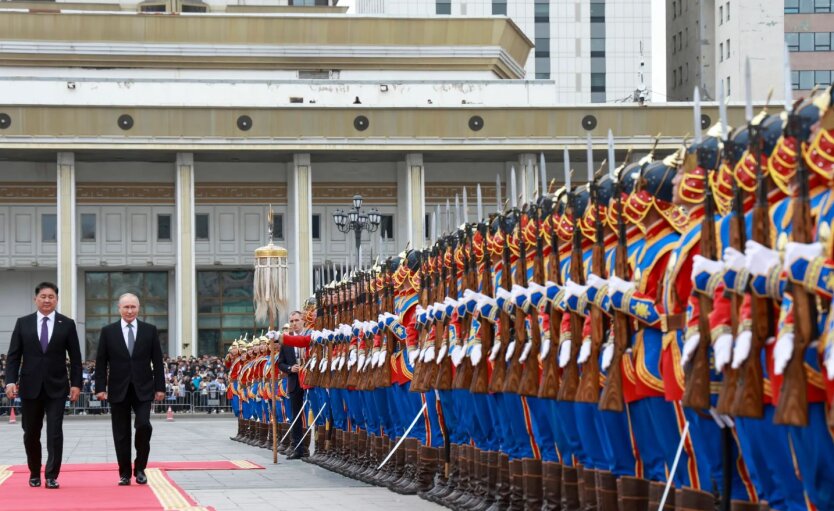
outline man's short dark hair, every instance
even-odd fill
[[[303,317],[303,313],[300,311],[297,310],[290,313],[289,317],[292,317],[294,315],[299,315]]]
[[[52,289],[57,296],[59,294],[57,285],[51,282],[44,281],[38,284],[35,289],[35,297],[44,289]]]

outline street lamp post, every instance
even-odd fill
[[[377,231],[381,221],[381,216],[379,212],[376,208],[372,209],[367,213],[361,210],[363,199],[361,195],[357,194],[353,198],[353,208],[346,213],[344,210],[340,209],[333,213],[334,221],[339,231],[346,234],[351,231],[355,231],[355,241],[357,256],[357,268],[361,266],[361,254],[359,249],[361,242],[361,234],[364,229],[370,233]]]

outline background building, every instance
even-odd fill
[[[804,97],[815,86],[826,87],[833,82],[834,64],[834,3],[828,0],[783,0],[750,4],[733,0],[667,0],[667,93],[670,101],[691,101],[693,88],[698,84],[703,98],[717,98],[717,84],[721,81],[730,98],[740,101],[744,99],[744,60],[749,57],[751,62],[753,98],[763,101],[773,89],[772,100],[781,102],[784,95],[784,49],[786,44],[789,50],[792,84],[795,98]]]
[[[438,233],[454,218],[444,207],[467,187],[470,218],[475,218],[475,188],[480,183],[487,211],[496,209],[496,176],[505,194],[513,174],[520,193],[531,198],[537,185],[539,154],[545,154],[547,179],[562,182],[562,149],[568,147],[577,177],[586,176],[585,139],[590,133],[598,166],[605,156],[607,130],[614,130],[620,160],[630,148],[635,158],[654,144],[650,134],[663,133],[658,155],[674,150],[693,126],[689,105],[561,103],[551,80],[524,80],[533,42],[506,16],[415,18],[343,16],[337,7],[270,6],[256,16],[209,4],[212,14],[186,13],[171,15],[124,12],[131,6],[100,3],[55,4],[4,2],[0,4],[0,97],[0,333],[0,351],[5,351],[15,318],[32,311],[31,297],[36,282],[54,279],[61,289],[60,311],[77,319],[86,356],[93,356],[101,326],[116,319],[115,299],[128,290],[141,296],[144,317],[159,326],[171,355],[220,352],[235,336],[266,326],[254,324],[251,295],[253,249],[266,243],[267,204],[274,206],[275,240],[290,250],[292,308],[312,293],[314,276],[354,260],[353,240],[336,229],[331,215],[359,193],[383,215],[383,228],[363,241],[363,264],[426,242],[430,215],[440,206]],[[705,124],[717,118],[716,105],[704,105]],[[731,120],[739,120],[739,107],[731,107]]]
[[[554,80],[558,101],[569,104],[580,102],[608,103],[637,101],[641,93],[646,100],[651,100],[652,57],[651,0],[600,0],[580,1],[534,0],[355,0],[356,12],[360,15],[386,15],[416,18],[429,17],[469,17],[508,16],[535,45],[524,65],[528,78]]]

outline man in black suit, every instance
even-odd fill
[[[11,401],[20,392],[24,435],[24,443],[30,475],[29,486],[40,487],[41,451],[40,437],[45,415],[47,424],[47,446],[48,456],[45,472],[46,488],[55,489],[59,487],[57,480],[61,468],[63,439],[62,424],[65,402],[68,392],[70,400],[74,402],[78,399],[82,382],[81,352],[74,320],[55,312],[58,302],[58,288],[54,283],[44,282],[36,286],[34,301],[37,309],[35,313],[17,319],[12,335],[8,355],[6,394]],[[67,355],[70,360],[70,387],[67,377]]]
[[[111,410],[111,420],[120,478],[118,485],[130,485],[132,472],[138,484],[147,484],[147,479],[144,472],[148,461],[152,431],[150,413],[153,400],[160,401],[164,398],[165,383],[161,347],[157,329],[153,325],[137,320],[140,306],[138,297],[127,292],[119,298],[120,321],[105,326],[101,331],[96,361],[95,384],[98,400],[109,399]],[[136,457],[131,471],[131,409],[135,414],[135,435]]]
[[[304,348],[298,348],[282,345],[280,351],[278,359],[278,366],[281,371],[287,374],[287,391],[289,395],[293,423],[292,434],[293,446],[299,446],[287,458],[291,460],[299,459],[308,455],[305,445],[300,445],[303,434],[303,428],[301,419],[295,420],[296,415],[303,412],[304,390],[299,381],[299,376],[301,369],[300,361],[304,354]],[[297,311],[290,314],[290,330],[296,334],[300,334],[303,326],[301,312]]]

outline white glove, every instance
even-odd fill
[[[752,340],[752,332],[749,330],[742,330],[736,337],[734,345],[732,363],[732,368],[736,369],[740,368],[750,355]]]
[[[338,358],[333,358],[331,361],[330,366],[330,370],[333,371],[335,370],[338,363],[340,359]]]
[[[443,343],[439,349],[438,351],[437,358],[437,364],[440,364],[444,358],[447,352],[448,348],[447,344]]]
[[[608,281],[609,285],[609,295],[613,295],[617,291],[625,293],[635,287],[633,283],[624,280],[615,276],[611,276]]]
[[[696,254],[693,259],[693,265],[691,275],[692,279],[698,274],[705,273],[712,275],[723,272],[724,266],[721,261],[716,261]]]
[[[748,240],[745,246],[745,266],[752,275],[761,276],[767,276],[772,268],[780,264],[780,257],[778,252],[752,240]]]
[[[319,365],[319,372],[323,372],[326,370],[327,366],[327,361],[326,359],[322,359]]]
[[[472,347],[469,354],[470,360],[473,366],[477,366],[480,362],[482,358],[482,343],[475,343]]]
[[[823,247],[821,243],[817,242],[808,244],[793,242],[788,242],[785,247],[785,252],[784,269],[788,270],[793,263],[801,259],[803,259],[810,262],[822,255]]]
[[[387,354],[387,350],[383,349],[379,351],[379,354],[378,367],[382,367],[386,362]]]
[[[416,349],[413,349],[408,352],[409,362],[412,367],[414,366],[420,354],[420,351]]]
[[[564,368],[568,364],[570,356],[572,340],[567,340],[562,342],[560,346],[559,359],[559,367]]]
[[[584,339],[580,347],[580,350],[578,356],[577,362],[580,364],[584,364],[590,357],[591,353],[591,339]]]
[[[339,359],[338,369],[340,370],[344,367],[346,360],[346,356],[344,355],[342,355]]]
[[[742,271],[745,267],[745,255],[732,247],[726,247],[722,257],[725,268],[733,270],[737,272]]]
[[[613,359],[614,351],[614,343],[609,342],[604,345],[602,353],[602,362],[601,366],[603,371],[607,371],[611,364]]]
[[[695,334],[685,340],[681,360],[681,365],[685,367],[698,347],[700,340],[699,334]]]
[[[524,363],[529,355],[532,348],[532,343],[531,341],[527,341],[524,346],[520,355],[519,360],[522,363]]]
[[[433,361],[435,356],[435,350],[433,345],[429,345],[426,349],[423,358],[423,362],[426,363]]]
[[[378,367],[379,365],[380,352],[379,351],[372,353],[371,362],[371,367]]]
[[[551,341],[549,337],[544,337],[541,342],[540,353],[540,357],[543,361],[548,355],[551,347]]]
[[[366,364],[366,359],[367,359],[366,355],[362,354],[363,355],[359,355],[357,365],[358,363],[357,368],[363,371]]]
[[[352,368],[356,363],[358,358],[357,352],[355,350],[351,350],[349,357],[348,364],[348,368]]]
[[[508,344],[507,350],[505,353],[505,362],[509,362],[511,359],[515,349],[516,343],[515,339]]]
[[[501,345],[501,341],[495,341],[490,351],[489,358],[490,361],[494,362],[497,357],[500,350]]]
[[[732,360],[733,344],[733,339],[731,334],[727,333],[718,336],[713,346],[716,371],[722,372],[724,366]]]
[[[774,350],[774,373],[781,376],[793,355],[794,345],[794,336],[793,332],[786,332],[778,337]]]
[[[600,290],[603,286],[608,284],[608,280],[604,279],[598,275],[591,273],[588,277],[586,281],[587,287],[592,287]]]
[[[463,360],[465,353],[465,349],[460,346],[454,345],[451,350],[450,355],[451,360],[455,367],[459,366]]]
[[[373,355],[369,355],[371,356],[367,356],[363,365],[363,371],[367,369],[369,366],[373,366]]]
[[[573,281],[569,280],[565,283],[565,290],[566,296],[572,296],[580,298],[587,292],[588,286],[580,285]]]

